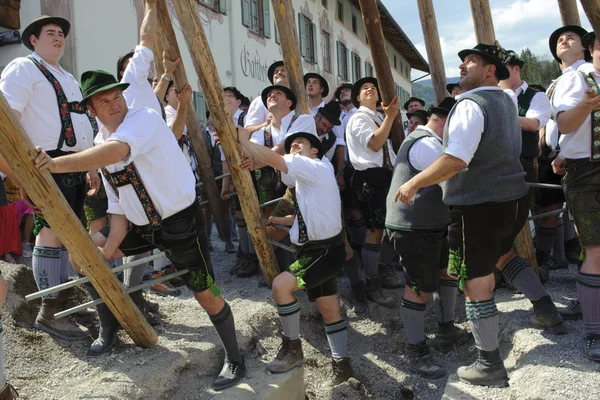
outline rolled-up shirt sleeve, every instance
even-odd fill
[[[3,70],[0,80],[0,90],[6,99],[10,107],[22,114],[28,104],[33,93],[33,81],[29,71],[22,63],[27,62],[19,59],[12,62]]]
[[[539,121],[538,130],[545,126],[548,122],[550,118],[552,110],[550,102],[545,94],[540,92],[538,93],[532,98],[530,106],[525,116],[527,118],[537,119]]]
[[[566,111],[577,106],[584,97],[588,87],[580,73],[576,71],[572,71],[562,76],[559,80],[553,95],[553,103],[555,114],[556,115],[561,112]]]
[[[468,165],[472,159],[479,145],[484,128],[484,115],[479,105],[468,99],[466,99],[457,103],[449,122],[448,129],[448,143],[444,153],[460,159]]]
[[[264,129],[259,129],[253,133],[249,140],[251,142],[260,145],[264,145]]]
[[[126,162],[135,158],[137,154],[148,152],[150,148],[156,145],[154,138],[157,130],[150,127],[155,126],[161,126],[156,123],[157,119],[162,122],[162,118],[152,109],[147,108],[138,112],[135,116],[124,121],[119,127],[106,141],[120,141],[128,144],[130,148],[130,154],[122,161]]]
[[[335,145],[338,146],[346,146],[346,144],[344,136],[343,125],[338,125],[340,126],[335,126],[333,127],[333,131],[336,137],[336,140]]]
[[[368,144],[375,131],[377,127],[370,116],[361,113],[359,114],[355,114],[351,120],[350,125],[347,130],[349,134],[350,134],[357,138],[362,148],[368,148]]]
[[[284,159],[285,163],[288,169],[286,180],[289,178],[295,180],[299,180],[308,185],[313,185],[319,182],[320,178],[320,169],[317,164],[318,162],[310,158],[299,155],[285,154]]]

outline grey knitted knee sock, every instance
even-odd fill
[[[426,304],[421,304],[408,301],[409,300],[402,299],[400,311],[404,327],[405,327],[407,338],[407,342],[414,345],[422,342],[425,340],[424,329],[424,317],[426,306]]]
[[[332,358],[338,361],[348,356],[348,351],[347,349],[348,345],[348,326],[347,321],[341,319],[340,321],[330,324],[325,325],[325,329],[327,338],[332,354]]]
[[[600,334],[600,275],[594,274],[587,274],[579,272],[577,284],[577,291],[583,315],[584,330],[585,336],[593,334]]]
[[[525,260],[518,256],[517,256],[509,262],[502,271],[506,281],[520,291],[531,301],[536,301],[548,294],[542,284],[530,265]]]
[[[292,303],[281,305],[277,305],[277,310],[280,317],[281,322],[284,335],[291,340],[299,339],[300,334],[299,330],[300,320],[300,307],[298,302],[295,299]]]
[[[470,324],[477,348],[484,351],[491,351],[496,350],[499,346],[499,340],[498,336],[499,330],[499,314],[493,297],[491,299],[483,301],[469,301],[465,302],[466,316]]]
[[[456,300],[458,291],[458,286],[459,282],[455,280],[446,280],[440,279],[438,291],[433,293],[436,315],[439,324],[443,324],[454,320]]]
[[[61,284],[61,269],[62,265],[61,252],[61,248],[48,247],[44,246],[35,246],[33,251],[32,260],[32,266],[34,278],[39,289],[42,290]],[[47,298],[58,298],[60,292],[56,292],[43,297]]]

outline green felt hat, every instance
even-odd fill
[[[129,87],[129,83],[119,83],[114,76],[106,71],[98,70],[85,71],[81,76],[81,87],[83,94],[83,98],[80,104],[84,104],[86,102],[93,96],[101,92],[115,88],[121,88],[123,91]]]

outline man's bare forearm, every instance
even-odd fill
[[[589,117],[592,110],[586,105],[582,102],[576,106],[566,111],[561,112],[556,116],[556,120],[559,130],[561,134],[567,134],[575,132],[585,121]]]
[[[368,148],[372,151],[376,152],[380,150],[383,146],[389,137],[389,136],[394,119],[386,116],[381,126],[375,131],[368,144]]]
[[[110,257],[116,252],[127,234],[129,229],[129,222],[125,215],[117,214],[110,214],[110,230],[109,235],[105,244],[103,248],[104,254]]]
[[[140,30],[140,45],[153,50],[156,40],[157,24],[157,12],[156,5],[154,1],[145,1],[145,13]]]
[[[98,169],[116,163],[128,155],[130,150],[128,144],[116,141],[110,141],[110,142],[90,148],[81,152],[65,156],[58,157],[53,160],[54,164],[54,168],[51,172],[56,173],[79,172],[85,172]]]
[[[534,132],[538,130],[540,122],[536,119],[535,118],[519,117],[520,126],[522,130],[527,131]]]
[[[249,141],[240,141],[246,153],[249,155],[259,163],[265,164],[270,166],[280,171],[287,172],[287,167],[283,158],[283,156],[272,150],[264,146],[253,143]]]
[[[171,129],[177,140],[178,140],[182,137],[185,127],[186,118],[187,112],[187,105],[180,103],[177,109],[175,117],[171,125]]]

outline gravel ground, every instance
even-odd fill
[[[511,388],[495,389],[471,387],[457,382],[454,372],[458,366],[470,363],[475,357],[472,340],[462,343],[447,355],[432,351],[451,375],[446,379],[426,380],[409,373],[403,354],[405,335],[397,308],[390,310],[371,304],[367,317],[355,316],[348,303],[350,288],[346,278],[339,278],[342,308],[350,323],[349,349],[357,379],[330,390],[320,389],[330,370],[329,352],[322,322],[316,309],[302,293],[298,295],[302,306],[301,327],[306,360],[305,379],[309,399],[522,399],[599,399],[600,395],[599,365],[581,359],[581,322],[568,322],[569,333],[562,336],[547,335],[530,327],[531,305],[522,295],[503,289],[495,293],[498,306],[502,313],[501,348],[510,376]],[[26,266],[0,263],[0,268],[9,281],[9,298],[5,307],[4,334],[7,376],[23,399],[197,399],[226,398],[227,391],[218,396],[209,386],[218,373],[223,354],[219,340],[208,318],[187,289],[177,298],[148,296],[160,304],[163,324],[156,328],[160,343],[151,349],[138,349],[124,332],[119,333],[119,343],[110,354],[94,358],[85,353],[91,341],[65,342],[31,329],[40,302],[25,303],[22,296],[36,290],[30,270]],[[264,367],[276,354],[279,343],[279,323],[269,289],[259,286],[260,276],[244,279],[232,277],[227,273],[236,256],[225,253],[223,245],[214,238],[215,250],[212,255],[218,282],[235,315],[238,339],[251,377],[269,379]],[[547,288],[557,303],[562,306],[575,295],[574,267],[553,274]],[[430,304],[426,319],[426,329],[432,339],[437,324]],[[457,322],[464,327],[464,299],[461,295],[457,305]],[[79,290],[72,290],[71,296],[81,301],[87,296]],[[95,320],[79,320],[94,330]],[[401,289],[393,293],[400,301]]]

